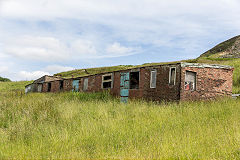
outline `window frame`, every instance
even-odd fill
[[[156,88],[157,77],[157,70],[155,69],[153,70],[151,70],[150,75],[150,88]],[[156,73],[155,76],[155,86],[152,86],[152,82],[153,78],[152,73],[155,72]]]
[[[129,72],[129,89],[132,90],[139,90],[140,86],[140,72],[138,69],[137,71],[133,71]],[[131,73],[138,73],[139,77],[138,75],[138,87],[136,88],[131,88],[132,84],[131,86]]]
[[[106,89],[113,88],[113,73],[108,73],[110,74],[106,74],[102,75],[102,82],[101,87],[102,89]],[[103,88],[103,83],[105,83],[106,82],[111,82],[111,87],[107,88]],[[109,76],[111,76],[111,79],[107,80],[103,80],[105,79],[103,78]]]
[[[88,89],[88,85],[89,87],[88,82],[89,84],[88,76],[87,78],[83,78],[83,91],[87,91]],[[85,82],[86,80],[87,82],[88,83]],[[86,87],[85,85],[86,83]]]
[[[170,67],[169,74],[169,85],[175,85],[176,83],[176,67]],[[172,69],[175,69],[174,78],[174,82],[175,83],[171,84],[172,73],[171,75],[172,71],[171,73]]]
[[[184,90],[187,91],[196,91],[197,85],[197,72],[186,70],[185,73],[184,87]],[[194,89],[192,90],[186,90],[185,87],[186,80],[187,74],[187,72],[190,72],[195,74],[195,76]]]

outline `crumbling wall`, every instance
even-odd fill
[[[229,68],[209,68],[189,67],[183,67],[181,70],[181,84],[180,99],[183,100],[195,100],[208,99],[212,99],[216,98],[220,96],[231,96],[232,94],[233,71],[233,69]],[[186,71],[196,72],[196,89],[194,90],[186,90],[185,85],[185,79]]]

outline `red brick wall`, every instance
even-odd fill
[[[63,81],[63,91],[72,91],[72,81],[74,80],[70,79],[67,79]]]
[[[145,69],[143,69],[144,79],[143,81],[145,82],[144,85],[144,98],[149,100],[158,101],[167,100],[165,101],[175,100],[179,100],[180,96],[180,90],[179,92],[180,86],[180,82],[181,84],[180,77],[180,73],[181,69],[180,65],[166,65],[162,66],[154,67],[149,67]],[[169,72],[171,67],[176,67],[176,76],[175,85],[170,85],[169,82]],[[150,81],[151,71],[154,69],[158,70],[157,71],[156,88],[150,88]]]
[[[155,100],[159,101],[164,100],[179,100],[180,94],[180,65],[165,65],[163,66],[152,67],[142,68],[137,70],[133,70],[123,71],[124,72],[136,71],[140,71],[140,74],[139,89],[129,89],[129,98],[142,98],[150,100]],[[97,92],[102,91],[108,89],[102,89],[102,75],[101,74],[99,75],[93,76],[89,76],[88,79],[88,90],[85,92]],[[114,88],[110,89],[110,93],[115,96],[120,97],[120,75],[121,71],[119,72],[114,72],[113,75],[113,87]],[[153,89],[151,88],[150,87],[150,76],[152,69],[157,69],[157,87]],[[170,67],[176,67],[176,81],[175,85],[169,85],[169,71]],[[79,86],[81,92],[82,91],[83,85],[83,79],[85,78],[81,78]]]
[[[42,93],[43,92],[47,92],[48,83],[43,83]]]
[[[191,100],[212,99],[217,97],[227,95],[225,96],[230,96],[232,93],[233,69],[226,69],[206,68],[196,68],[186,67],[181,69],[181,84],[180,99],[183,100]],[[196,90],[194,91],[189,91],[184,89],[185,77],[186,70],[189,71],[196,72]]]
[[[51,84],[51,92],[60,92],[60,81],[52,81]]]
[[[43,92],[47,92],[48,90],[48,83],[51,83],[51,91],[49,92],[59,92],[60,90],[60,81],[53,81],[51,82],[47,82],[43,83],[42,93]]]

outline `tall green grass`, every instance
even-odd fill
[[[133,100],[126,104],[120,103],[118,99],[113,98],[107,93],[98,93],[94,94],[80,93],[40,94],[38,93],[23,95],[19,92],[12,94],[12,92],[6,92],[1,94],[0,99],[0,159],[72,159],[76,158],[81,159],[125,158],[172,159],[239,159],[240,155],[240,100],[223,99],[218,101],[200,102],[164,103],[158,104],[151,102],[137,101]]]

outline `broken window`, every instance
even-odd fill
[[[150,88],[156,88],[156,80],[157,72],[158,71],[154,70],[152,72],[151,70],[151,75],[150,79],[151,77],[150,82]]]
[[[50,92],[51,90],[51,83],[48,83],[47,90],[47,92]]]
[[[176,69],[177,68],[173,67],[171,69],[170,67],[169,78],[169,84],[171,85],[175,85],[176,77]]]
[[[86,91],[88,88],[88,78],[84,78],[83,90]]]
[[[130,72],[130,89],[139,89],[139,72]]]
[[[196,72],[186,71],[185,82],[185,88],[184,86],[185,90],[189,90],[193,91],[196,90]]]
[[[60,83],[60,90],[63,90],[63,83],[64,85],[63,81],[58,82]]]
[[[103,75],[102,78],[102,87],[103,89],[112,88],[112,81],[113,83],[112,78],[112,74],[106,74],[108,75]]]

